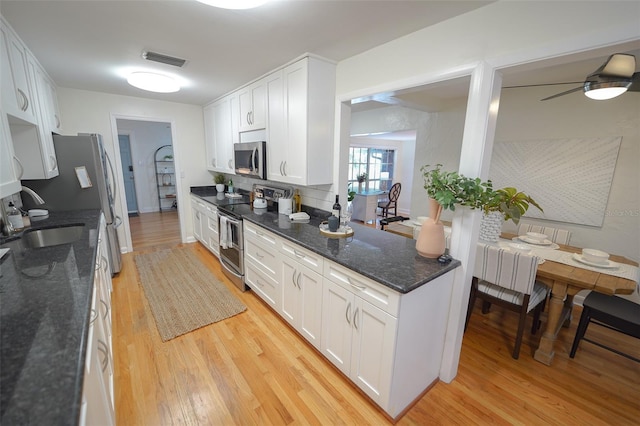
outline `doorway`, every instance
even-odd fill
[[[123,184],[129,218],[125,223],[125,228],[129,238],[128,245],[134,252],[144,247],[147,241],[153,241],[157,244],[169,238],[180,237],[182,233],[179,217],[179,209],[172,209],[160,215],[158,199],[157,165],[155,159],[155,152],[162,146],[173,146],[173,134],[172,123],[166,121],[132,117],[114,117],[118,144],[117,150],[120,155],[120,161]],[[157,216],[168,216],[159,221]],[[176,205],[180,202],[176,193]]]
[[[125,191],[127,207],[128,216],[138,216],[138,209],[135,185],[135,175],[131,152],[131,148],[129,135],[119,134],[118,138],[120,146],[120,152],[122,165],[122,169]]]

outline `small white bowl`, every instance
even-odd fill
[[[532,249],[528,246],[523,244],[513,243],[509,243],[509,246],[512,250],[523,253],[529,253],[531,250]]]
[[[540,233],[532,232],[528,232],[527,231],[526,236],[531,239],[539,242],[543,242],[547,239],[548,239],[547,235]]]
[[[595,249],[586,248],[582,250],[582,255],[583,259],[589,262],[600,264],[604,264],[608,262],[609,254],[603,251]]]

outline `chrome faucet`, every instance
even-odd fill
[[[45,203],[45,202],[36,192],[29,188],[28,187],[22,186],[21,191],[25,192],[30,195],[37,204],[41,205]]]

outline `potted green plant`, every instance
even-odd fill
[[[225,187],[225,182],[226,180],[224,175],[222,174],[216,174],[214,177],[214,181],[216,185],[216,189],[218,193],[224,193]]]
[[[358,191],[361,192],[362,192],[362,184],[366,181],[367,177],[368,176],[366,172],[362,172],[356,176],[356,178],[358,182]]]
[[[497,241],[501,232],[503,221],[512,220],[515,224],[519,224],[520,217],[526,213],[531,204],[543,212],[542,208],[532,197],[513,187],[507,187],[495,190],[494,191],[490,185],[485,193],[482,201],[483,217],[480,230],[480,239],[491,242]]]

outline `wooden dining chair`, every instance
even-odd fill
[[[533,310],[534,315],[531,333],[535,334],[540,325],[540,314],[550,288],[535,280],[539,261],[538,257],[516,252],[512,252],[489,244],[478,243],[478,247],[465,326],[466,330],[476,299],[483,300],[482,313],[487,314],[492,304],[496,304],[519,314],[518,327],[512,357],[518,360],[527,314]]]
[[[534,232],[541,233],[547,235],[552,242],[559,244],[568,245],[571,237],[571,232],[567,230],[557,228],[535,225],[529,223],[525,223],[521,222],[518,228],[518,235],[524,235],[528,232]]]
[[[397,216],[397,201],[399,197],[401,190],[401,183],[398,182],[392,185],[388,195],[388,199],[379,202],[377,207],[381,209],[381,215],[385,218],[389,216],[389,210],[393,209],[393,216]]]

